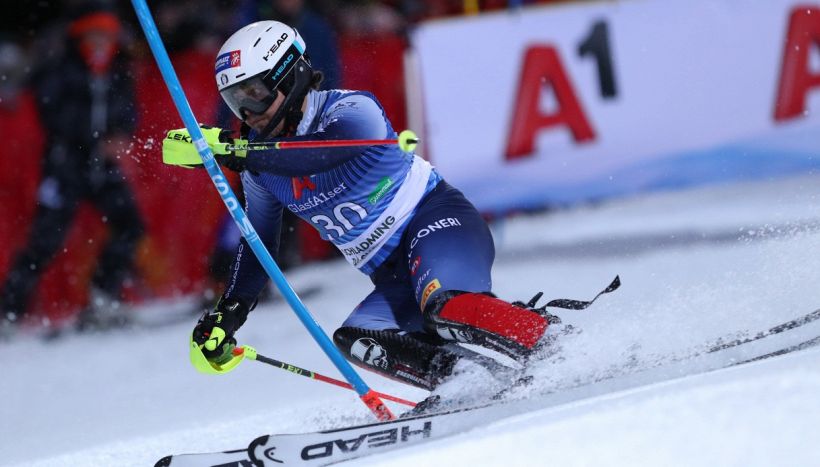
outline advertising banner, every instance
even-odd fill
[[[820,169],[820,4],[788,0],[638,0],[613,2],[580,2],[424,23],[412,35],[411,77],[411,124],[422,136],[424,154],[451,183],[463,190],[483,212],[501,212],[597,200],[654,190],[782,175]]]

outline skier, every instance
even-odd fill
[[[284,207],[307,221],[340,250],[349,263],[371,278],[375,288],[350,314],[333,336],[335,344],[353,364],[425,389],[433,389],[452,373],[456,362],[463,358],[486,364],[488,360],[454,343],[472,343],[492,349],[519,360],[525,359],[537,349],[550,321],[543,309],[534,309],[535,303],[513,305],[491,294],[491,269],[495,251],[490,229],[475,208],[458,190],[448,184],[428,162],[393,145],[322,149],[227,151],[220,142],[232,141],[225,131],[213,128],[203,131],[220,164],[241,173],[246,199],[246,213],[265,244],[273,253],[277,250],[280,221]],[[277,21],[261,21],[242,28],[225,42],[216,58],[215,79],[223,99],[243,124],[242,137],[255,141],[289,141],[396,138],[396,134],[375,97],[368,92],[341,90],[317,91],[322,75],[311,67],[305,42],[296,30]],[[207,359],[218,366],[230,360],[235,343],[234,334],[242,326],[269,277],[242,238],[225,291],[214,310],[203,315],[193,330],[192,339]]]

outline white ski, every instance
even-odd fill
[[[289,465],[294,464],[322,466],[394,449],[462,432],[484,424],[489,416],[488,412],[503,411],[499,406],[488,405],[478,408],[459,409],[448,412],[417,416],[385,422],[304,434],[285,434],[260,436],[248,446],[248,455],[255,465],[268,467],[283,464]]]

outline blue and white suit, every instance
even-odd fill
[[[324,239],[331,241],[352,265],[371,278],[376,288],[355,309],[343,325],[374,330],[398,329],[407,332],[422,331],[422,309],[435,296],[446,290],[481,292],[491,289],[490,271],[494,257],[493,241],[486,223],[459,191],[448,185],[428,162],[393,145],[338,148],[250,151],[242,177],[248,217],[269,249],[277,251],[282,210],[286,208],[315,227]],[[376,99],[367,92],[332,90],[308,92],[306,107],[295,136],[278,141],[396,138],[396,134]],[[242,239],[224,297],[253,302],[269,278]]]

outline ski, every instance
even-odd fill
[[[740,365],[752,362],[763,360],[774,357],[779,356],[820,345],[820,335],[802,342],[769,353],[736,363],[732,366]]]
[[[466,431],[486,423],[488,419],[494,420],[521,413],[541,405],[530,401],[508,401],[492,398],[490,402],[482,405],[463,407],[390,421],[300,434],[277,434],[261,436],[252,441],[246,450],[236,452],[235,464],[218,465],[221,467],[244,467],[243,461],[258,467],[270,467],[293,464],[316,466],[325,466],[445,437]],[[794,344],[745,360],[722,365],[720,369],[762,360],[820,345],[820,335],[799,343]],[[559,393],[544,395],[553,398],[552,402],[559,403],[582,399],[586,394],[583,387],[575,387]],[[169,463],[159,467],[172,467],[209,464],[197,464]],[[211,461],[207,456],[198,459]],[[749,343],[760,338],[741,342]]]
[[[279,464],[327,465],[439,438],[469,429],[488,416],[482,409],[498,408],[498,405],[489,404],[482,406],[459,408],[448,411],[393,420],[301,434],[277,434],[260,436],[252,441],[247,449],[219,452],[170,455],[159,460],[154,467],[228,467],[275,466]]]
[[[327,465],[447,436],[467,430],[490,418],[510,416],[535,407],[533,401],[512,401],[503,399],[507,392],[518,384],[514,384],[483,404],[448,409],[441,406],[430,407],[437,412],[411,416],[390,421],[301,434],[276,434],[260,436],[251,442],[247,449],[214,453],[188,454],[168,456],[160,460],[154,467],[188,467],[199,466],[222,467],[276,466],[280,464]],[[612,391],[627,389],[640,380],[648,384],[668,374],[688,374],[688,369],[703,372],[740,365],[786,354],[820,345],[818,330],[806,325],[820,320],[820,310],[816,310],[754,334],[745,333],[748,337],[723,338],[701,346],[704,350],[637,372],[646,376],[626,385],[617,383],[618,374],[583,382],[578,385],[536,395],[548,399],[552,405],[574,401],[589,396],[587,388],[597,384],[607,384]],[[771,341],[767,338],[798,329],[799,343]],[[735,356],[726,354],[734,349],[743,349],[756,342],[749,351]],[[530,382],[523,374],[519,384],[527,386]],[[699,365],[688,368],[697,361]]]
[[[790,330],[800,327],[820,319],[820,309],[819,309],[802,316],[775,326],[764,331],[759,332],[751,337],[739,338],[726,342],[719,340],[710,345],[707,353],[712,353],[740,345],[752,342]]]
[[[488,415],[485,411],[499,406],[490,404],[478,407],[459,408],[448,411],[397,419],[392,421],[368,424],[344,428],[301,434],[280,434],[260,436],[251,442],[247,450],[250,459],[259,467],[268,467],[280,464],[295,464],[323,466],[395,449],[443,437],[468,430],[485,421]]]

